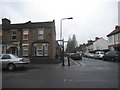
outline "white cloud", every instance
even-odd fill
[[[12,23],[16,23],[21,22],[23,23],[29,21],[35,22],[48,21],[55,19],[56,23],[57,39],[59,39],[60,19],[69,17],[73,17],[73,20],[64,20],[63,23],[63,35],[66,40],[69,39],[67,38],[75,33],[78,41],[78,43],[83,43],[90,39],[94,39],[97,35],[98,36],[106,38],[106,34],[113,30],[115,25],[117,24],[117,2],[120,0],[16,0],[2,0],[1,3],[1,5],[3,5],[3,12],[1,17],[6,17],[10,19],[11,19]],[[14,6],[13,4],[14,2]]]

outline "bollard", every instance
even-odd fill
[[[64,54],[62,52],[62,58],[61,56],[62,60],[62,66],[65,66],[64,61]]]
[[[68,55],[68,66],[70,66],[70,57]]]
[[[62,59],[62,66],[65,66],[64,61],[64,59]]]

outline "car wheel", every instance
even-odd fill
[[[14,64],[8,64],[8,67],[7,67],[9,71],[14,71],[16,67]]]

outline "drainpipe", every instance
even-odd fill
[[[23,38],[23,31],[20,27],[20,45],[19,43],[20,47],[20,51],[19,49],[20,52],[19,53],[22,58],[22,50]]]

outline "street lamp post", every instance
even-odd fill
[[[60,39],[62,42],[62,45],[61,46],[63,46],[63,47],[61,47],[61,55],[62,66],[64,66],[64,43],[64,39],[62,40],[62,20],[69,19],[74,19],[71,17],[67,18],[63,18],[61,19],[60,28]]]
[[[62,40],[62,20],[69,19],[73,19],[73,17],[68,17],[70,18],[62,18],[60,22],[61,22],[60,25],[60,40]]]

